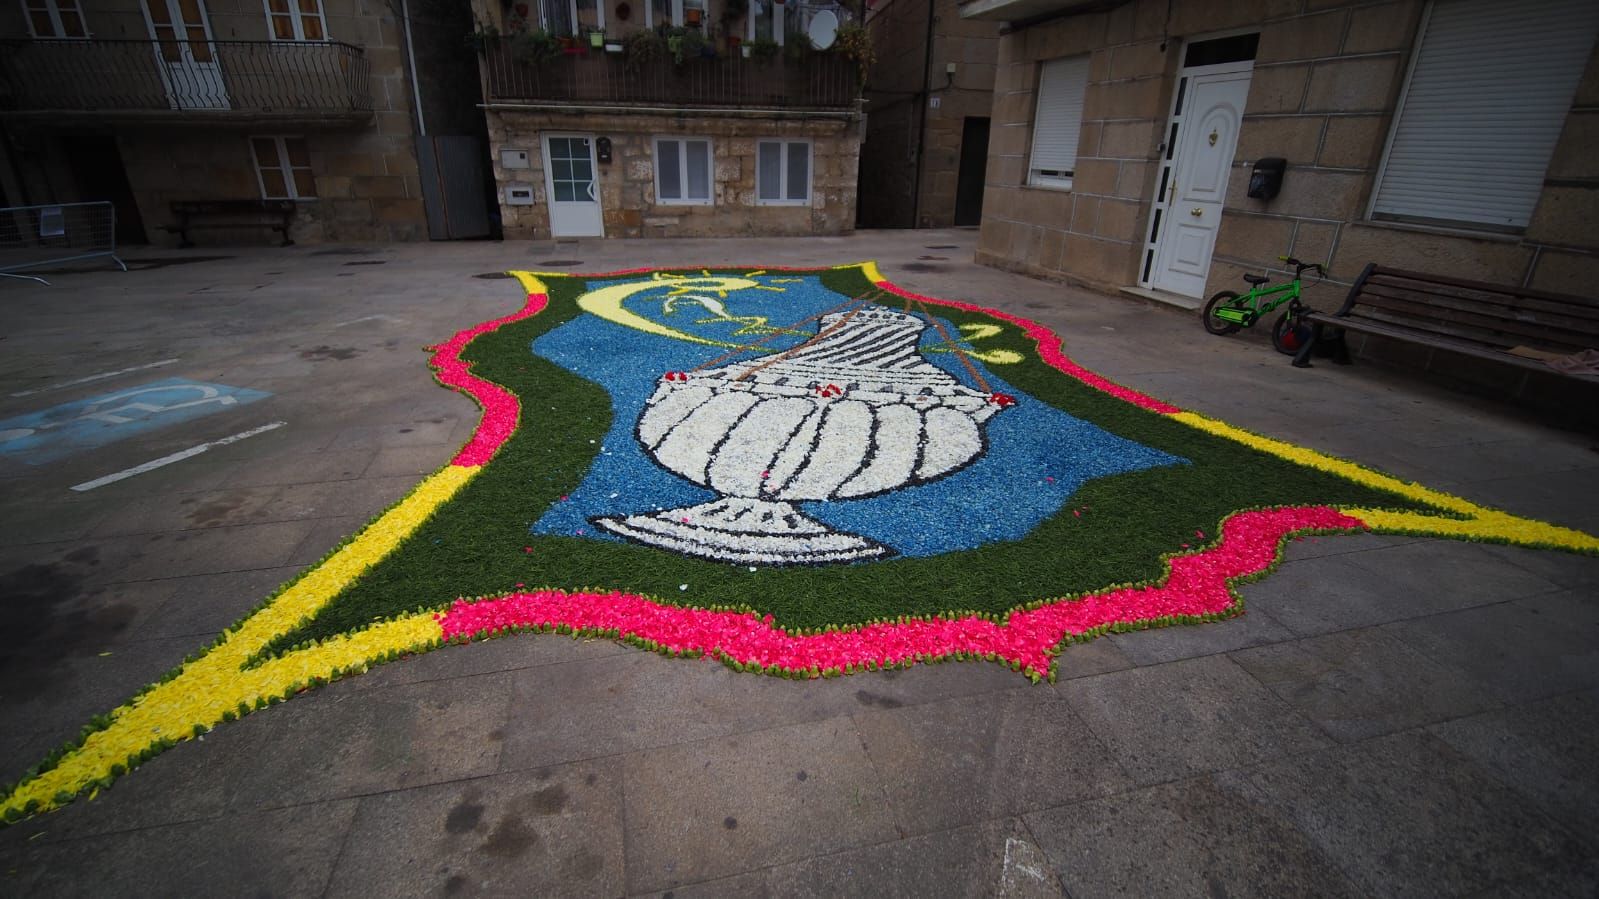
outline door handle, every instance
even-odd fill
[[[1191,216],[1196,217],[1201,217],[1203,213],[1202,209],[1198,207],[1194,207],[1190,212]]]

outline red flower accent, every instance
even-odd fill
[[[989,396],[988,402],[1002,408],[1016,405],[1016,400],[1013,396],[1003,393],[994,393]]]

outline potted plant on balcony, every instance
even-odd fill
[[[776,58],[781,49],[774,39],[767,37],[759,37],[745,44],[747,55],[761,62],[768,62]]]
[[[629,35],[624,42],[626,57],[626,66],[628,71],[635,74],[644,70],[657,60],[663,58],[667,52],[667,41],[657,32],[649,30],[640,30]]]
[[[513,37],[511,43],[511,54],[516,61],[535,66],[544,66],[562,53],[561,44],[556,37],[542,29],[533,29],[520,32]]]
[[[704,34],[696,28],[683,28],[678,47],[674,54],[675,63],[682,64],[685,60],[703,57],[708,46]]]
[[[858,89],[864,89],[868,74],[876,59],[875,51],[868,29],[857,23],[849,23],[838,28],[832,50],[855,63],[859,74]]]
[[[605,36],[603,31],[597,29],[588,31],[588,39],[590,48],[597,50],[603,49],[605,42]]]

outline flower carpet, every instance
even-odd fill
[[[443,645],[529,630],[622,640],[672,656],[715,660],[739,670],[799,679],[945,660],[1000,662],[1035,680],[1053,677],[1056,656],[1105,632],[1219,620],[1242,611],[1235,585],[1271,572],[1285,541],[1299,535],[1368,531],[1452,537],[1599,554],[1598,537],[1498,511],[1184,410],[1108,381],[1070,361],[1048,328],[993,309],[908,293],[864,263],[823,269],[652,269],[589,275],[513,272],[527,292],[519,311],[465,330],[432,349],[437,380],[481,405],[481,424],[451,462],[167,677],[103,717],[3,793],[6,822],[92,794],[171,744],[344,675]]]

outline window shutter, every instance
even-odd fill
[[[1035,112],[1033,142],[1030,167],[1033,173],[1055,178],[1069,178],[1074,171],[1087,81],[1089,59],[1086,55],[1049,61],[1043,64]]]
[[[1432,6],[1396,122],[1372,208],[1375,217],[1415,218],[1473,224],[1508,230],[1526,227],[1539,196],[1546,170],[1599,27],[1599,5],[1590,0],[1532,0],[1510,5],[1494,0],[1438,0]]]

